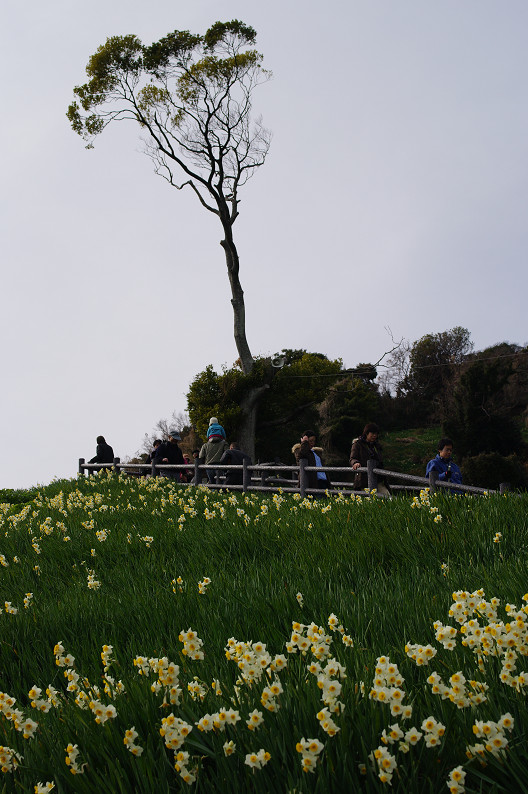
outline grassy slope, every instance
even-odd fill
[[[384,432],[381,441],[383,447],[384,461],[386,467],[391,470],[412,474],[418,476],[424,476],[427,462],[435,456],[438,442],[442,434],[442,428],[435,426],[426,428],[414,428],[396,431]]]
[[[235,737],[242,755],[224,766],[222,747],[225,736],[199,736],[193,740],[210,790],[229,790],[236,779],[239,791],[297,791],[382,790],[372,775],[360,780],[356,767],[379,743],[380,731],[394,721],[383,708],[354,692],[360,680],[370,686],[376,657],[387,653],[401,668],[408,700],[415,702],[416,725],[431,712],[446,725],[450,734],[441,751],[424,751],[401,758],[401,783],[395,778],[391,789],[404,792],[444,791],[447,771],[464,760],[465,743],[471,741],[472,714],[432,696],[424,683],[430,670],[419,670],[404,654],[405,641],[434,643],[433,619],[447,620],[453,590],[485,588],[486,597],[496,596],[519,605],[527,583],[526,551],[528,540],[525,499],[465,500],[439,496],[435,503],[444,519],[436,524],[429,507],[410,509],[411,498],[392,502],[332,503],[328,513],[324,501],[307,510],[288,498],[278,507],[267,499],[268,513],[261,515],[261,499],[230,505],[219,495],[199,494],[181,532],[177,522],[192,492],[181,502],[171,483],[158,483],[151,493],[145,483],[91,479],[80,484],[86,494],[100,493],[113,511],[88,508],[80,497],[65,516],[44,497],[32,505],[37,515],[3,537],[0,550],[11,563],[1,570],[0,598],[20,607],[19,615],[3,615],[0,651],[0,689],[16,696],[22,708],[27,709],[27,692],[33,684],[63,686],[61,672],[54,664],[52,648],[59,639],[76,658],[79,671],[93,682],[100,680],[99,652],[105,642],[113,645],[117,664],[113,674],[123,679],[129,695],[116,705],[120,716],[115,725],[95,726],[91,715],[72,706],[37,717],[42,726],[34,743],[20,743],[30,770],[19,773],[25,791],[41,778],[62,780],[63,791],[92,791],[97,779],[110,791],[163,792],[180,788],[157,733],[161,714],[155,697],[138,681],[131,659],[138,654],[167,656],[181,665],[183,686],[196,674],[207,684],[217,676],[231,695],[236,669],[222,651],[228,638],[263,640],[272,653],[282,653],[294,620],[323,625],[333,611],[356,641],[353,649],[345,648],[336,637],[331,651],[348,668],[342,694],[348,710],[337,719],[342,730],[330,741],[320,729],[314,715],[321,706],[316,682],[305,672],[306,662],[297,654],[290,659],[279,713],[266,716],[266,724],[255,737],[240,728]],[[434,666],[446,678],[458,669],[491,685],[493,696],[480,712],[480,718],[498,719],[506,710],[515,715],[518,741],[528,729],[524,697],[497,682],[498,668],[493,663],[483,680],[468,649],[458,648],[454,655],[441,649]],[[294,745],[301,736],[317,736],[328,744],[317,776],[302,775]],[[190,664],[182,655],[177,633],[191,625],[205,642],[206,660]],[[65,767],[63,749],[69,741],[78,742],[91,766],[86,776],[69,777]],[[182,713],[191,722],[231,701],[216,698],[210,689],[202,704],[185,697]],[[261,747],[271,750],[273,762],[255,777],[243,763],[244,753]],[[123,747],[120,735],[134,723],[146,749],[143,759],[133,759]],[[61,529],[47,534],[40,529],[46,517],[66,523],[70,541],[64,542]],[[260,687],[241,696],[244,714],[259,706]],[[101,589],[88,591],[86,568],[94,566]],[[75,482],[50,485],[49,496],[77,488]],[[197,582],[206,575],[213,580],[205,596],[198,595]],[[24,611],[21,601],[26,591],[34,592],[34,606]],[[183,593],[173,593],[171,582],[178,574],[184,578]],[[15,743],[19,737],[7,729],[0,743]],[[111,530],[103,543],[96,540],[95,529]],[[491,765],[487,773],[498,781],[505,774]],[[528,763],[527,749],[517,748],[514,755]],[[37,555],[31,543],[30,527],[42,551]],[[204,519],[205,507],[216,512],[215,519]],[[87,530],[81,523],[94,518],[96,527]],[[500,545],[492,541],[496,530],[504,535]],[[295,598],[298,590],[305,595],[302,609]],[[449,564],[448,577],[442,575],[441,562]],[[155,538],[150,548],[142,538],[150,535]],[[236,514],[238,509],[246,511],[249,521]],[[220,521],[218,504],[227,511]],[[480,786],[477,769],[472,785]]]

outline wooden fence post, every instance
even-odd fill
[[[151,475],[152,477],[156,477],[157,475],[156,465],[154,461],[155,460],[152,460],[151,467]]]
[[[308,483],[308,479],[307,474],[305,470],[307,463],[305,458],[301,458],[299,461],[299,482],[300,494],[303,499],[306,495],[306,490]]]
[[[245,456],[243,459],[243,489],[244,492],[247,492],[250,484],[251,478],[251,474],[248,469],[248,464],[247,459]]]
[[[429,474],[429,485],[430,493],[435,493],[436,489],[436,481],[438,478],[438,473],[436,470],[432,469]]]
[[[508,482],[503,482],[499,484],[499,492],[501,496],[510,490],[511,484]]]
[[[116,473],[119,474],[120,468],[119,463],[120,465],[120,458],[118,457],[114,457],[113,462],[113,468]]]
[[[83,466],[85,462],[85,459],[83,458],[79,458],[79,464],[78,473],[82,475],[83,474],[84,474]]]
[[[193,480],[194,480],[193,484],[197,487],[200,483],[199,462],[199,458],[195,458],[194,461],[194,476]]]
[[[377,489],[378,481],[377,475],[373,472],[376,467],[377,461],[373,459],[369,459],[367,462],[367,483],[369,491]]]

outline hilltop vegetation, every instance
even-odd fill
[[[382,429],[386,466],[395,470],[423,475],[427,460],[434,456],[439,438],[448,435],[454,440],[456,461],[463,467],[465,483],[495,488],[505,480],[517,488],[525,488],[528,482],[528,349],[506,342],[474,353],[468,329],[458,327],[445,332],[426,335],[412,344],[405,341],[377,364],[360,363],[354,368],[344,369],[341,359],[329,360],[324,354],[286,349],[274,358],[258,358],[250,375],[244,375],[237,364],[218,373],[210,366],[196,376],[188,391],[189,421],[180,423],[184,451],[189,452],[204,440],[209,416],[219,416],[231,441],[239,438],[245,396],[264,384],[259,401],[256,425],[256,460],[294,463],[290,447],[307,428],[314,428],[325,451],[325,461],[330,465],[347,466],[352,440],[360,434],[367,420],[377,422]],[[160,422],[157,429],[166,428],[167,423]]]

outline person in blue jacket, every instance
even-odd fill
[[[209,422],[209,426],[207,432],[207,440],[226,440],[226,434],[224,428],[218,423],[218,419],[212,416]]]
[[[438,474],[438,481],[451,482],[457,484],[462,484],[462,475],[459,467],[452,461],[453,443],[451,439],[446,437],[439,440],[438,447],[438,453],[435,458],[429,461],[426,468],[426,478],[434,469]]]

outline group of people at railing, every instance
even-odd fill
[[[354,490],[362,490],[368,487],[368,482],[366,470],[369,461],[374,461],[377,469],[385,469],[379,440],[379,427],[374,423],[367,423],[364,428],[362,434],[353,440],[349,460],[351,468],[356,472],[354,479]],[[450,438],[445,437],[439,440],[437,455],[427,463],[426,472],[426,478],[434,470],[437,475],[437,480],[462,484],[462,475],[460,469],[452,460],[453,444]],[[305,459],[310,467],[324,467],[322,447],[316,446],[316,433],[310,429],[304,433],[300,442],[291,447],[298,464],[301,459]],[[308,476],[308,486],[312,489],[325,489],[331,486],[328,474],[322,471],[309,471]],[[378,494],[386,496],[390,494],[390,487],[385,478],[378,478],[377,485]]]
[[[211,417],[207,432],[207,439],[200,449],[192,450],[193,460],[179,448],[181,437],[177,428],[170,428],[167,441],[156,439],[145,463],[154,464],[152,471],[188,484],[196,480],[195,462],[212,468],[206,469],[208,483],[216,482],[216,471],[221,466],[236,466],[251,465],[252,461],[249,455],[240,449],[236,442],[227,443],[225,430],[216,417]],[[353,482],[354,490],[362,490],[368,487],[367,468],[369,461],[374,461],[377,469],[385,469],[379,439],[379,427],[374,423],[367,423],[361,435],[353,440],[349,460],[352,470],[356,472]],[[326,490],[332,486],[328,472],[314,469],[325,469],[322,447],[317,446],[317,437],[315,431],[307,430],[292,448],[297,465],[302,459],[311,470],[306,471],[308,489]],[[438,481],[462,484],[462,473],[452,459],[453,441],[445,436],[439,440],[437,455],[427,463],[425,477],[434,472]],[[113,448],[105,442],[104,436],[98,436],[96,455],[89,463],[112,464],[114,460]],[[243,473],[241,469],[226,469],[225,485],[242,485]],[[382,495],[390,495],[390,484],[381,476],[377,482],[377,492]],[[189,469],[156,469],[157,466],[180,465],[189,464]]]
[[[227,443],[225,430],[219,423],[217,417],[211,417],[207,433],[207,440],[202,446],[200,450],[196,449],[192,451],[193,459],[183,453],[178,445],[181,440],[180,432],[174,428],[169,430],[168,440],[164,442],[158,439],[154,443],[154,448],[148,456],[146,462],[154,463],[155,466],[167,464],[193,464],[194,460],[198,460],[199,464],[214,466],[215,464],[234,465],[242,466],[245,458],[251,464],[251,457],[241,450],[236,442]],[[183,482],[193,482],[195,476],[194,467],[186,470],[165,470],[161,472],[164,476],[168,476]],[[242,471],[228,470],[226,477],[226,485],[242,485]],[[215,469],[206,469],[207,479],[212,484],[215,479]]]

